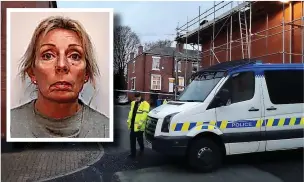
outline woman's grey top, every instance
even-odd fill
[[[59,137],[72,138],[109,138],[109,118],[102,114],[96,111],[85,104],[80,100],[78,101],[82,106],[80,110],[73,115],[62,119],[55,119],[45,116],[37,111],[34,106],[35,100],[30,101],[30,102],[18,107],[11,110],[11,126],[10,126],[12,138],[55,138]]]

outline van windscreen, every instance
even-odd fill
[[[224,75],[219,76],[215,76],[214,74],[206,74],[204,75],[200,75],[196,76],[193,80],[185,89],[177,99],[178,101],[191,102],[204,102],[204,101],[223,76]]]

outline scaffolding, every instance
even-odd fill
[[[205,58],[209,58],[209,66],[224,61],[231,61],[233,51],[237,48],[241,50],[241,58],[250,58],[254,59],[272,56],[282,54],[282,63],[287,63],[286,58],[289,55],[289,63],[293,62],[293,56],[299,56],[302,63],[304,63],[304,30],[303,1],[275,2],[277,7],[282,6],[282,22],[281,22],[271,27],[269,25],[268,9],[264,10],[264,14],[266,15],[265,28],[256,32],[252,32],[252,25],[253,13],[258,14],[253,7],[254,5],[264,3],[269,3],[271,2],[249,1],[214,1],[213,5],[214,6],[201,13],[201,7],[199,7],[198,16],[189,20],[187,16],[187,22],[176,29],[176,41],[188,44],[191,43],[193,50],[198,50],[198,57],[202,57],[198,62],[199,64],[202,60],[206,62]],[[268,40],[272,37],[280,34],[282,35],[282,51],[271,52]],[[258,56],[253,57],[252,50],[252,43],[262,40],[265,39],[266,53]],[[301,41],[301,47],[299,52],[293,52],[293,39],[292,35],[296,29],[300,29]],[[223,31],[226,31],[226,43],[215,45],[217,38]],[[207,43],[206,36],[210,35],[210,48],[203,47],[202,45]],[[208,29],[212,27],[212,33],[208,32],[202,35],[202,29]],[[220,59],[218,55],[224,51],[226,51],[225,58]],[[301,7],[300,11],[292,9],[295,4]],[[295,10],[301,17],[297,18],[293,18]],[[185,86],[187,86],[186,73],[188,68],[185,68]],[[221,11],[224,12],[219,16],[215,15]],[[239,32],[239,35],[236,39],[235,32]],[[285,11],[287,6],[289,8],[289,12]],[[287,12],[289,14],[289,18],[286,17]],[[269,5],[265,8],[271,9]],[[197,33],[197,40],[194,40],[196,35]],[[190,42],[188,37],[192,37]],[[290,42],[285,42],[286,38]],[[287,35],[289,31],[289,37],[286,37]],[[239,26],[233,26],[237,24]],[[217,23],[221,21],[222,23]]]

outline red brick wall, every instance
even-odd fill
[[[131,78],[133,77],[137,78],[135,80],[135,90],[138,91],[143,91],[144,88],[142,83],[144,78],[143,79],[144,60],[144,56],[143,54],[138,56],[135,59],[135,71],[133,74],[133,68],[134,66],[133,61],[128,62],[127,67],[127,81],[128,79],[127,88],[129,90],[131,90],[131,84],[132,86]],[[134,99],[133,95],[134,95],[133,93],[129,93],[128,95],[129,99],[133,100]]]
[[[279,27],[268,31],[268,38],[255,35],[252,36],[251,53],[251,58],[256,58],[264,61],[270,63],[282,63],[283,59],[283,54],[279,52],[283,52],[282,26],[277,26]],[[285,45],[285,52],[290,53],[290,32],[292,33],[292,48],[291,52],[294,53],[301,54],[301,29],[294,26],[294,30],[285,32]],[[283,11],[282,6],[271,7],[273,8],[268,13],[268,27],[270,28],[281,24],[283,15]],[[256,17],[253,13],[252,20],[252,34],[256,33],[267,29],[266,18],[266,14],[260,17]],[[241,47],[239,42],[233,42],[232,45],[232,60],[242,59]],[[301,2],[293,2],[292,8],[293,6],[292,20],[301,18],[301,14],[303,10],[301,10]],[[222,30],[222,31],[218,36],[215,41],[215,47],[219,46],[219,45],[226,44],[227,40],[227,32]],[[229,53],[228,58],[226,50],[215,49],[216,55],[220,62],[229,60]],[[206,68],[210,66],[210,52],[204,52],[204,54],[201,65]],[[289,4],[285,4],[285,22],[290,22],[290,9]],[[240,37],[239,27],[234,25],[232,39],[235,40]],[[301,63],[301,56],[297,55],[293,55],[291,58],[291,63]],[[203,51],[210,50],[210,40],[203,43]],[[287,54],[285,54],[285,63],[290,63],[290,56]],[[285,30],[288,30],[292,27],[289,25],[285,25]],[[301,20],[293,22],[296,24],[301,24]],[[266,36],[267,31],[259,33]],[[214,62],[212,64],[217,64],[216,58],[214,58]],[[278,33],[277,35],[269,36],[269,35]],[[230,25],[229,27],[229,37],[230,35]],[[264,56],[267,54],[274,54],[272,55]],[[225,45],[221,48],[226,48],[226,45]]]
[[[185,60],[181,62],[181,72],[178,72],[178,76],[184,77],[184,85],[186,85],[186,79],[187,81],[187,85],[188,85],[191,75],[193,74],[192,69],[193,69],[192,67],[192,63],[189,59],[188,61]],[[175,72],[174,74],[174,79],[175,77]],[[186,76],[185,74],[186,72]],[[178,82],[177,83],[178,85]]]
[[[152,70],[152,57],[151,55],[147,55],[146,57],[146,61],[145,80],[145,89],[146,91],[150,91],[151,85],[151,74],[154,74],[161,75],[161,91],[159,92],[168,92],[169,90],[168,86],[169,82],[169,80],[168,79],[172,77],[173,67],[173,58],[171,57],[161,57],[160,62],[160,70]],[[165,69],[162,69],[163,68]]]
[[[152,70],[152,55],[143,54],[135,58],[135,73],[131,72],[133,71],[133,61],[129,62],[127,66],[128,74],[128,90],[131,90],[131,79],[132,77],[136,77],[135,86],[136,91],[153,92],[150,88],[151,88],[151,74],[157,74],[161,75],[161,89],[160,91],[156,91],[154,92],[167,93],[169,92],[169,78],[175,78],[175,75],[173,57],[168,57],[162,56],[160,60],[160,70]],[[178,77],[179,76],[185,77],[185,68],[186,62],[182,62],[181,65],[181,72],[178,73]],[[187,80],[189,79],[192,73],[191,71],[192,69],[192,64],[189,60],[187,68],[188,72],[187,76]],[[150,94],[142,94],[145,100],[150,100]],[[128,94],[129,99],[133,100],[134,98],[132,93]]]
[[[5,2],[1,2],[1,19],[2,23],[1,30],[1,78],[1,137],[4,137],[6,132],[6,8],[46,8],[50,7],[50,5],[49,1],[3,1]]]

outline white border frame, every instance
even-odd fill
[[[110,70],[109,75],[112,75],[113,71],[113,25],[114,27],[113,20],[114,19],[113,12],[113,8],[7,8],[7,21],[6,28],[7,32],[6,53],[6,60],[7,78],[10,78],[11,70],[10,60],[11,58],[10,38],[11,26],[11,13],[14,12],[74,12],[105,12],[109,13],[109,48],[110,46],[109,53],[109,62],[110,60],[109,69]],[[7,88],[6,97],[7,98],[6,107],[7,118],[6,121],[6,141],[9,142],[113,142],[114,123],[113,112],[113,100],[112,102],[113,94],[113,77],[109,76],[110,81],[109,84],[109,99],[110,97],[109,104],[110,109],[109,118],[109,138],[11,138],[10,129],[10,121],[11,117],[10,108],[10,99],[11,95],[10,82],[8,79],[6,84]]]

